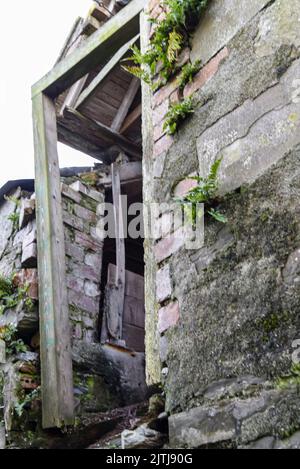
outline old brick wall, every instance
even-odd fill
[[[98,342],[99,337],[98,324],[100,305],[100,289],[101,279],[103,242],[97,237],[96,230],[98,219],[96,214],[98,205],[104,201],[104,189],[96,190],[78,181],[74,182],[65,178],[62,187],[63,218],[65,230],[65,239],[67,282],[70,310],[70,318],[72,326],[72,335],[74,340],[83,340],[87,342]],[[1,257],[0,274],[7,277],[17,272],[21,284],[29,283],[34,291],[30,292],[36,301],[38,299],[37,286],[37,253],[35,211],[35,194],[29,195],[18,189],[1,206],[1,218],[3,242]],[[15,224],[10,219],[10,215],[15,212],[20,215]],[[18,207],[15,203],[19,200]]]
[[[164,134],[163,121],[170,104],[180,99],[175,78],[153,95],[143,86],[144,114],[144,197],[146,205],[152,202],[172,202],[174,195],[188,190],[194,182],[184,180],[191,174],[207,175],[213,162],[221,156],[219,209],[228,217],[228,223],[223,225],[212,219],[205,219],[205,245],[199,250],[187,250],[173,232],[165,239],[146,240],[146,316],[147,378],[149,383],[162,382],[166,393],[167,409],[170,414],[170,445],[198,447],[208,445],[248,446],[258,439],[258,445],[271,447],[300,445],[297,431],[300,427],[299,397],[293,386],[293,341],[300,338],[299,309],[300,305],[299,248],[300,238],[299,209],[300,105],[300,1],[264,0],[247,1],[212,0],[192,39],[190,49],[183,52],[181,62],[202,60],[202,68],[183,92],[183,96],[192,96],[196,106],[195,113],[184,122],[174,137]],[[160,2],[152,0],[148,7],[153,16],[162,15]],[[165,223],[166,212],[157,223]]]
[[[62,188],[63,218],[65,227],[65,237],[67,280],[68,294],[70,309],[70,317],[73,328],[73,339],[90,342],[99,342],[99,334],[100,292],[101,283],[103,243],[96,235],[96,227],[98,222],[97,213],[97,208],[99,204],[104,202],[105,197],[104,190],[94,190],[78,181],[70,185],[63,183]]]
[[[103,411],[116,407],[121,404],[118,369],[100,348],[99,335],[100,294],[103,244],[96,234],[97,217],[96,215],[98,204],[104,201],[104,188],[93,188],[74,178],[63,178],[62,189],[63,216],[65,235],[67,283],[69,300],[70,322],[73,346],[74,391],[77,416],[87,411]],[[17,329],[13,340],[23,340],[22,351],[10,349],[10,342],[0,341],[1,348],[0,359],[0,388],[1,402],[4,407],[4,414],[0,416],[0,422],[4,419],[6,430],[10,434],[6,444],[14,444],[17,440],[19,445],[25,447],[30,443],[26,439],[26,425],[34,427],[40,419],[39,395],[37,394],[31,405],[30,400],[20,416],[16,412],[16,407],[30,397],[32,392],[39,389],[40,379],[38,300],[37,239],[35,215],[35,196],[18,188],[10,193],[0,206],[1,241],[0,248],[0,277],[13,279],[15,287],[28,287],[26,295],[31,302],[28,307],[22,298],[17,305],[6,309],[0,314],[0,328],[1,334],[13,327]],[[94,364],[90,362],[92,353],[94,358]],[[27,423],[23,424],[25,413]],[[33,439],[38,435],[32,432]]]
[[[107,180],[110,168],[84,174],[82,178],[75,176],[62,178],[62,205],[65,239],[66,261],[66,275],[72,343],[73,373],[75,405],[76,415],[83,416],[87,412],[104,412],[118,407],[144,401],[147,391],[144,375],[144,353],[130,353],[100,342],[101,300],[101,290],[104,242],[98,237],[96,229],[100,219],[98,207],[105,199],[105,190],[101,180]],[[0,405],[4,404],[4,416],[0,415],[0,432],[2,432],[1,420],[5,421],[6,430],[10,433],[6,444],[16,444],[26,447],[34,442],[38,436],[36,432],[31,433],[32,441],[26,440],[26,427],[35,428],[41,417],[40,399],[38,394],[27,405],[21,417],[16,414],[16,407],[35,390],[39,389],[40,379],[38,300],[37,240],[35,213],[35,195],[17,188],[10,193],[0,206],[0,224],[2,228],[0,242],[0,277],[8,278],[12,276],[14,285],[21,288],[28,286],[26,296],[32,302],[28,308],[22,299],[19,304],[0,312],[0,333],[12,326],[16,327],[16,340],[23,339],[26,353],[9,352],[9,343],[0,340]],[[43,435],[46,439],[37,444],[47,444],[47,436]],[[24,427],[25,414],[27,422]]]

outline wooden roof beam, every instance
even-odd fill
[[[140,35],[138,34],[119,49],[110,60],[103,68],[99,73],[89,85],[82,93],[76,103],[76,108],[83,104],[88,98],[96,89],[115,67],[129,50],[137,41]]]
[[[121,150],[133,158],[138,160],[142,160],[142,150],[140,146],[129,140],[125,137],[114,131],[110,128],[102,124],[84,116],[74,109],[66,108],[64,112],[64,116],[62,118],[58,118],[59,134],[62,134],[62,128],[66,128],[73,133],[81,136],[86,141],[104,151],[107,147],[106,154],[112,156],[116,153],[116,157]],[[80,151],[86,151],[85,147]],[[99,161],[103,159],[98,156]]]
[[[131,82],[129,86],[128,90],[124,98],[111,126],[111,128],[115,131],[119,132],[122,126],[131,106],[134,100],[141,85],[140,86],[140,81],[138,78],[134,77]]]
[[[129,4],[107,22],[96,32],[86,40],[84,44],[56,65],[48,74],[32,87],[32,95],[33,97],[42,92],[46,93],[50,97],[55,98],[92,70],[99,65],[99,62],[104,62],[115,53],[127,41],[139,33],[139,15],[144,8],[145,4],[145,0],[132,0]]]
[[[127,132],[136,122],[141,116],[142,114],[142,107],[140,103],[128,116],[127,116],[120,130],[120,134],[123,134]]]

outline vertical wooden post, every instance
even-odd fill
[[[40,323],[42,383],[42,396],[43,424],[44,428],[60,427],[74,424],[74,411],[72,365],[68,306],[65,267],[65,252],[61,200],[60,178],[57,148],[57,135],[55,105],[50,98],[42,93],[33,98],[33,115],[36,177],[35,184],[37,207],[38,252]]]
[[[115,226],[116,246],[116,284],[118,295],[118,304],[119,326],[119,339],[122,340],[123,324],[123,316],[125,292],[125,250],[124,227],[123,211],[121,193],[121,187],[119,167],[118,164],[112,164],[112,186],[114,209]]]

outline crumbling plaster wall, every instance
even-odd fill
[[[171,202],[174,194],[182,191],[182,179],[196,172],[205,177],[215,159],[223,157],[220,173],[220,209],[229,219],[225,226],[211,219],[205,220],[205,246],[197,251],[186,250],[174,237],[146,242],[146,309],[147,377],[149,383],[162,382],[166,394],[167,410],[170,414],[170,445],[196,447],[210,445],[241,446],[254,445],[271,447],[299,445],[299,435],[285,441],[300,428],[299,397],[294,389],[282,390],[278,389],[278,379],[291,375],[293,341],[300,338],[300,256],[299,180],[300,143],[300,1],[282,1],[212,0],[193,37],[191,51],[185,51],[186,60],[202,59],[203,68],[184,90],[184,97],[192,96],[197,104],[194,115],[186,120],[173,138],[164,134],[162,122],[170,103],[179,99],[175,79],[156,92],[150,101],[149,92],[143,87],[145,112],[144,121],[144,171],[146,180],[153,179],[144,188],[145,202]],[[157,15],[159,1],[151,0],[148,8]],[[157,288],[155,296],[155,271]]]

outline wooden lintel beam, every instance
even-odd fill
[[[123,134],[131,128],[141,116],[142,112],[142,107],[140,103],[130,114],[129,114],[125,120],[121,129],[120,130],[120,134]]]
[[[135,159],[141,160],[142,156],[142,148],[108,127],[102,124],[84,116],[77,111],[69,108],[66,108],[64,112],[64,117],[58,119],[59,125],[67,128],[73,133],[81,135],[83,139],[104,150],[106,147],[108,153],[109,147],[113,147],[117,153],[121,150]]]
[[[103,68],[99,73],[86,88],[82,93],[76,103],[76,108],[83,104],[86,100],[96,89],[101,83],[116,66],[128,51],[133,44],[135,44],[139,37],[139,34],[138,34],[119,49],[110,60]]]
[[[57,134],[55,104],[46,95],[40,94],[33,99],[33,113],[35,160],[35,177],[38,253],[39,289],[39,307],[41,346],[42,407],[43,428],[48,428],[68,426],[74,424],[74,407],[71,344],[66,278],[64,234],[62,213],[60,174],[57,147]]]
[[[145,5],[145,0],[132,0],[129,4],[114,16],[97,31],[93,35],[89,37],[83,45],[56,65],[48,74],[32,87],[32,95],[33,97],[42,92],[53,98],[55,98],[81,78],[98,66],[100,62],[104,62],[115,53],[127,41],[139,33],[139,16]]]
[[[140,89],[140,81],[138,78],[134,77],[131,82],[128,89],[126,94],[116,115],[111,126],[111,128],[115,131],[119,132],[122,126],[131,106],[139,89]]]
[[[111,164],[113,156],[109,150],[110,149],[105,149],[94,144],[86,139],[79,133],[70,130],[66,127],[62,125],[58,121],[58,141],[76,150],[92,157],[106,164]],[[117,150],[115,153],[117,154]]]

